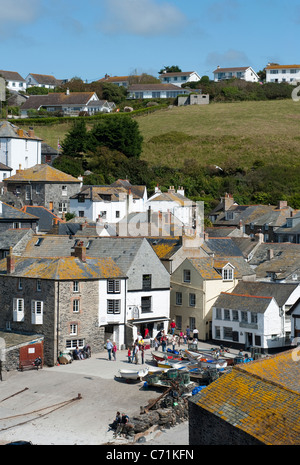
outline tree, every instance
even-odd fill
[[[177,65],[173,65],[171,66],[166,66],[162,69],[159,72],[159,74],[175,72],[182,72],[182,71]]]
[[[103,83],[102,86],[102,98],[111,102],[114,102],[115,104],[119,104],[126,99],[127,91],[123,86],[118,86],[114,84],[110,83]]]
[[[61,144],[62,145],[63,155],[73,157],[81,158],[86,151],[89,137],[84,120],[80,119],[76,119],[73,124],[73,126],[64,139]]]
[[[139,157],[141,153],[143,138],[139,131],[138,123],[130,117],[126,115],[119,115],[108,115],[100,120],[91,131],[91,142],[90,149],[93,151],[98,145],[105,146],[112,150],[116,150],[122,153],[127,157]]]

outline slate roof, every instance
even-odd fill
[[[247,67],[240,67],[218,68],[217,69],[212,72],[214,73],[219,72],[223,72],[232,71],[230,72],[239,71],[245,71],[251,67],[249,66],[245,66]]]
[[[161,260],[168,260],[172,259],[173,256],[182,246],[181,240],[178,238],[163,238],[160,237],[156,238],[147,238],[148,241],[157,255]]]
[[[210,238],[204,241],[202,248],[208,252],[210,251],[217,256],[228,256],[226,257],[234,256],[238,256],[242,257],[243,255],[241,251],[234,241],[230,238]]]
[[[191,397],[189,401],[209,413],[252,436],[266,445],[300,445],[300,424],[299,420],[300,410],[300,365],[298,359],[292,356],[292,351],[287,351],[276,355],[264,358],[245,364],[236,365],[229,373],[223,375],[197,394]]]
[[[63,220],[57,216],[52,212],[43,206],[35,206],[27,205],[22,208],[23,212],[29,213],[39,218],[39,231],[50,231],[53,225],[53,221],[55,220],[59,222],[62,222]]]
[[[290,296],[298,286],[298,283],[293,284],[291,283],[276,283],[262,282],[240,281],[234,289],[232,293],[239,294],[250,295],[254,295],[274,297],[279,306],[282,307],[286,302]]]
[[[28,132],[24,130],[19,128],[13,124],[8,121],[0,121],[0,138],[15,138],[19,139],[38,140],[38,141],[43,140],[35,136],[33,132]]]
[[[222,280],[222,276],[220,271],[226,264],[230,263],[234,269],[234,277],[241,280],[243,276],[250,276],[256,274],[249,266],[242,257],[224,257],[220,258],[206,257],[201,257],[199,258],[190,258],[188,259],[193,265],[199,273],[203,279],[212,280]]]
[[[276,273],[279,279],[284,279],[288,277],[296,270],[300,268],[300,244],[284,243],[262,243],[255,251],[253,257],[249,262],[250,266],[255,269],[258,278],[267,278],[270,272]],[[269,250],[273,251],[274,258],[268,260],[268,252]]]
[[[102,202],[103,200],[102,196],[110,195],[111,197],[110,201],[116,201],[125,200],[125,196],[130,190],[134,200],[137,199],[143,198],[145,190],[145,186],[132,185],[127,181],[122,182],[120,180],[110,185],[84,185],[78,193],[69,198],[75,199],[79,197],[79,196],[83,196],[87,199],[91,200],[94,202]]]
[[[80,184],[80,181],[76,178],[46,164],[38,164],[30,168],[22,170],[16,170],[16,174],[10,177],[5,179],[5,183],[12,183],[19,182],[17,183],[26,182],[39,182],[62,183],[75,183]]]
[[[15,271],[10,275],[19,277],[45,279],[52,280],[76,280],[118,278],[125,277],[124,273],[111,258],[93,258],[87,257],[85,262],[73,256],[67,257],[41,258],[33,257],[15,257]],[[0,275],[6,275],[7,259],[0,260]]]
[[[31,75],[39,84],[52,85],[56,86],[58,85],[60,81],[55,78],[54,76],[50,75],[36,74],[30,73],[30,77]]]
[[[162,77],[167,76],[165,77],[182,76],[188,76],[196,72],[194,71],[181,72],[183,71],[179,72],[172,72],[160,73],[160,75],[158,76]]]
[[[16,81],[25,82],[25,80],[18,72],[10,71],[0,70],[0,74],[3,78],[7,80]]]
[[[130,92],[139,91],[148,91],[146,90],[153,91],[164,91],[162,90],[169,91],[180,91],[179,87],[173,84],[162,84],[159,83],[155,84],[134,84],[130,85],[128,89]],[[189,93],[190,91],[186,90],[188,89],[183,90],[182,88],[181,92]]]
[[[126,273],[130,267],[136,255],[144,243],[147,242],[145,238],[124,238],[116,237],[112,238],[108,237],[90,236],[81,235],[80,239],[85,247],[90,242],[89,248],[87,251],[87,255],[91,257],[99,257],[103,258],[107,257],[111,257],[122,270]],[[39,236],[37,235],[29,241],[22,255],[28,257],[61,257],[70,256],[74,248],[76,238],[67,236],[48,235],[44,236]],[[35,245],[38,237],[44,238],[42,242],[38,247]]]
[[[272,297],[259,296],[239,294],[235,293],[228,293],[222,292],[214,303],[214,307],[224,308],[228,309],[249,311],[257,313],[264,313],[272,301]]]
[[[14,247],[27,235],[31,233],[29,233],[31,230],[32,234],[34,232],[30,229],[7,229],[7,230],[0,233],[0,249],[3,250],[9,250],[11,246],[12,247]]]
[[[156,202],[164,201],[165,202],[174,202],[183,207],[185,203],[188,203],[187,207],[188,206],[195,202],[193,202],[185,196],[179,193],[169,193],[165,192],[167,193],[162,193],[155,197],[148,200],[149,203]]]
[[[5,221],[9,219],[12,220],[16,220],[23,221],[25,220],[30,221],[38,221],[38,217],[35,216],[31,214],[25,212],[3,202],[1,202],[2,206],[2,211],[0,214],[0,221]]]
[[[275,206],[267,205],[233,205],[226,211],[233,213],[233,219],[226,219],[226,212],[222,212],[218,217],[214,223],[215,226],[231,226],[238,225],[241,220],[243,224],[248,224],[253,223],[254,225],[261,226],[267,224],[272,227],[278,227],[286,223],[286,218],[290,215],[293,209],[289,207],[279,209]]]
[[[86,105],[93,96],[95,92],[70,92],[69,94],[63,93],[50,93],[46,95],[31,95],[21,107],[21,110],[38,109],[43,106],[51,106],[76,105]]]

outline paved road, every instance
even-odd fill
[[[90,359],[75,361],[71,364],[52,367],[44,367],[41,371],[30,370],[5,373],[0,384],[0,444],[18,440],[26,440],[38,445],[62,445],[66,444],[91,445],[104,444],[113,442],[113,435],[108,426],[113,420],[117,410],[126,412],[130,417],[140,414],[140,406],[146,406],[151,399],[156,399],[162,392],[158,389],[152,388],[144,389],[144,382],[134,383],[127,383],[118,377],[119,369],[128,367],[126,351],[118,351],[117,356],[117,361],[108,361],[106,352],[92,355]],[[145,366],[151,362],[151,354],[147,350],[145,360]],[[153,441],[156,435],[152,434],[147,440]],[[163,433],[158,440],[162,441]],[[116,442],[121,443],[122,439]]]
[[[113,443],[113,434],[108,426],[114,418],[116,411],[125,412],[131,417],[140,413],[140,407],[146,405],[162,393],[161,389],[151,388],[145,389],[143,382],[131,384],[126,382],[118,377],[119,369],[133,367],[127,363],[127,351],[118,351],[117,356],[117,361],[108,361],[106,352],[95,354],[89,359],[76,361],[68,365],[63,365],[52,367],[45,367],[41,370],[27,370],[23,372],[14,371],[4,374],[2,383],[0,380],[0,444],[18,440],[26,440],[38,445],[93,445]],[[155,444],[161,444],[188,445],[188,423],[168,430],[146,436],[146,443]],[[151,351],[146,351],[145,365],[152,364]],[[117,440],[117,444],[123,441]]]

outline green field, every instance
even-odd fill
[[[225,164],[236,164],[246,168],[251,166],[255,160],[262,160],[266,164],[278,163],[295,165],[300,163],[300,103],[295,102],[291,99],[265,102],[215,103],[210,105],[182,107],[175,107],[169,110],[161,111],[138,119],[140,130],[144,137],[144,141],[142,158],[154,164],[166,164],[170,166],[180,168],[186,159],[195,159],[202,165],[216,164],[221,167]]]
[[[136,118],[141,132],[144,138],[143,149],[141,157],[151,165],[164,165],[176,168],[181,168],[187,160],[195,160],[202,166],[213,164],[223,167],[236,166],[247,169],[252,166],[254,161],[261,160],[266,164],[282,164],[291,166],[300,165],[300,104],[291,100],[265,101],[230,103],[214,103],[202,106],[174,107],[170,109],[162,110]],[[72,123],[66,123],[48,126],[34,125],[35,133],[51,146],[56,149],[58,139],[62,142]]]

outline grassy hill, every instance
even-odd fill
[[[193,159],[202,165],[215,164],[222,167],[228,164],[236,164],[244,168],[251,167],[256,160],[261,160],[266,164],[280,163],[285,164],[300,164],[300,104],[291,100],[286,100],[259,102],[217,103],[202,106],[176,107],[169,110],[158,112],[138,119],[140,130],[144,137],[144,141],[142,158],[153,164],[166,164],[173,167],[181,168],[186,159]]]
[[[133,183],[146,184],[151,191],[158,182],[163,189],[171,185],[181,185],[185,187],[187,195],[193,199],[204,199],[209,210],[224,192],[231,192],[239,203],[273,203],[286,199],[293,208],[300,208],[300,102],[295,102],[291,99],[267,101],[250,101],[230,103],[214,103],[202,106],[174,107],[135,117],[144,139],[141,160],[133,160],[127,167],[120,166],[104,180],[109,183],[114,176],[128,176]],[[50,126],[34,125],[36,134],[53,147],[57,148],[57,140],[62,141],[71,126],[71,122]],[[222,169],[215,169],[216,165]]]

